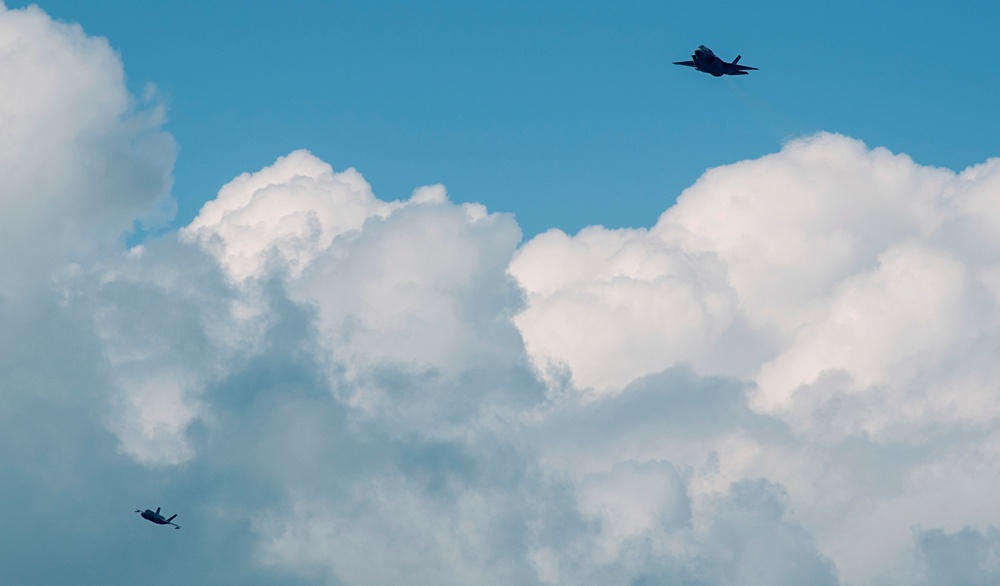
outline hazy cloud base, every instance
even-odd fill
[[[992,584],[998,580],[998,366],[1000,333],[1000,159],[955,174],[842,136],[822,133],[787,145],[780,153],[707,171],[651,229],[551,231],[523,243],[514,216],[449,201],[442,186],[422,187],[408,201],[382,202],[355,170],[339,172],[302,150],[229,182],[188,227],[124,251],[122,235],[136,221],[154,221],[168,203],[174,148],[158,104],[128,95],[120,61],[107,44],[33,9],[0,12],[0,329],[0,513],[8,527],[0,553],[0,580],[5,583],[654,584]],[[146,524],[130,511],[146,505],[180,513],[177,532]]]

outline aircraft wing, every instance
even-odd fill
[[[693,67],[696,67],[696,64],[692,61],[688,60],[690,61],[673,62],[673,64],[678,65]]]

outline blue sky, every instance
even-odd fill
[[[1000,583],[1000,387],[1000,159],[997,152],[996,8],[969,4],[725,4],[194,2],[53,2],[0,6],[0,519],[0,584],[130,584],[521,585],[677,583],[754,586],[941,586]],[[720,79],[672,65],[702,44],[761,69],[743,78]],[[181,531],[150,525],[132,511],[156,506],[177,517]],[[126,239],[122,235],[175,206],[170,224]]]
[[[707,168],[775,152],[787,138],[821,130],[838,132],[912,156],[919,163],[960,169],[991,156],[1000,130],[994,99],[1000,92],[991,64],[998,48],[992,28],[998,9],[990,3],[877,2],[800,3],[770,2],[488,3],[448,2],[146,2],[53,0],[42,5],[55,18],[81,23],[87,34],[106,37],[121,54],[133,93],[155,82],[169,106],[168,128],[181,147],[175,170],[176,225],[185,225],[222,184],[244,170],[260,168],[296,148],[307,148],[339,170],[351,166],[362,172],[382,199],[406,198],[417,185],[444,183],[455,201],[483,201],[491,210],[514,212],[527,237],[554,226],[573,233],[585,225],[647,226]],[[697,44],[707,44],[728,60],[738,54],[761,71],[745,78],[717,79],[669,64],[687,58]]]

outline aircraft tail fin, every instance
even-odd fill
[[[738,55],[732,62],[733,65],[737,64],[741,58],[741,55]]]
[[[175,514],[166,520],[168,523],[172,521],[177,515],[178,514]]]
[[[160,514],[160,507],[157,507],[156,512],[156,514]]]

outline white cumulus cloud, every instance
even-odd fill
[[[988,202],[995,198],[1000,167],[995,159],[960,173],[918,165],[906,157],[838,135],[823,134],[788,144],[780,153],[710,170],[647,230],[608,230],[593,226],[572,237],[555,230],[537,237],[520,248],[509,270],[526,292],[526,308],[515,317],[534,367],[552,386],[567,380],[592,397],[616,397],[670,367],[686,366],[703,376],[721,375],[746,381],[746,406],[765,418],[734,421],[723,435],[704,444],[694,434],[673,441],[674,432],[624,431],[622,441],[577,454],[560,447],[556,461],[585,467],[606,466],[625,456],[670,460],[704,470],[704,453],[713,453],[725,482],[756,474],[781,483],[819,545],[851,582],[868,583],[882,563],[910,547],[910,526],[984,527],[997,523],[995,508],[978,495],[972,510],[938,515],[926,499],[948,491],[935,471],[954,467],[954,453],[935,452],[957,444],[992,459],[999,373],[991,351],[1000,342],[995,274],[1000,255]],[[867,479],[887,452],[912,459],[876,481]],[[711,475],[695,475],[693,489],[719,490]],[[992,475],[976,465],[971,486],[988,485]],[[834,517],[849,508],[859,516]],[[702,496],[692,494],[696,512]]]
[[[540,235],[520,249],[510,271],[527,293],[527,308],[515,318],[535,366],[543,373],[566,371],[576,386],[603,392],[622,388],[632,380],[677,364],[691,364],[698,372],[748,378],[758,385],[755,401],[761,409],[776,410],[824,402],[815,394],[796,391],[840,371],[852,381],[843,391],[859,392],[876,387],[893,393],[912,388],[921,376],[954,376],[951,366],[979,336],[990,336],[997,318],[995,269],[999,251],[979,211],[994,191],[1000,166],[993,161],[961,173],[919,166],[908,158],[843,137],[826,134],[789,144],[781,153],[708,171],[649,231],[589,228],[571,237],[556,231]],[[975,408],[958,406],[977,399],[954,394],[952,415],[975,418]],[[876,433],[879,422],[860,423]]]
[[[35,6],[13,11],[0,6],[0,141],[0,257],[1,293],[20,298],[60,263],[85,257],[90,251],[119,239],[135,220],[154,214],[164,203],[170,187],[175,148],[172,137],[159,129],[165,117],[159,104],[141,102],[127,92],[121,62],[106,40],[87,36],[78,25],[56,23]]]

